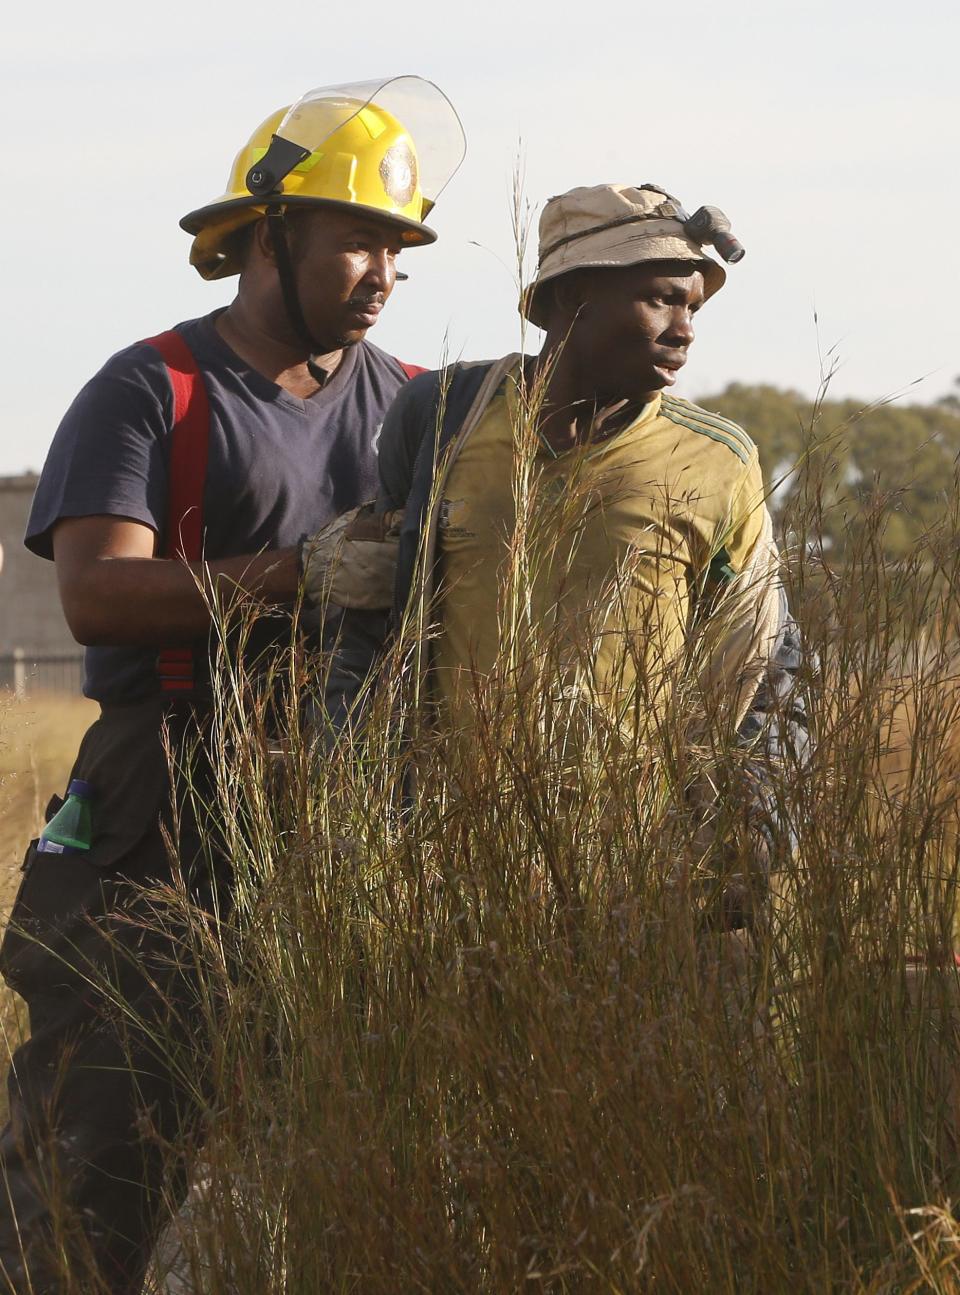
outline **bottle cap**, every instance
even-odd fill
[[[41,836],[37,843],[36,850],[40,853],[62,854],[77,853],[77,848],[54,841]]]
[[[74,778],[70,782],[68,788],[68,796],[75,796],[86,799],[90,799],[92,795],[92,785],[86,780]]]

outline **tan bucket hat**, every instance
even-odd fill
[[[630,266],[645,261],[674,260],[697,262],[704,275],[706,297],[710,297],[722,287],[727,277],[722,265],[705,254],[702,244],[688,229],[690,219],[677,200],[657,186],[600,185],[573,189],[548,201],[539,221],[539,262],[536,277],[523,294],[520,310],[536,326],[543,327],[539,289],[549,281],[578,268]]]

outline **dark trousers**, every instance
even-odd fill
[[[156,724],[137,730],[136,718],[125,714],[119,720],[152,754],[139,771],[144,813],[138,818],[127,799],[122,832],[108,830],[110,791],[94,802],[95,835],[99,812],[105,846],[86,855],[28,852],[24,878],[0,954],[0,970],[29,1006],[30,1038],[14,1055],[8,1080],[10,1122],[0,1137],[0,1262],[9,1292],[133,1295],[140,1291],[148,1258],[171,1203],[183,1196],[190,1156],[195,1146],[207,1025],[198,1005],[197,978],[187,932],[166,914],[159,920],[150,886],[171,882],[171,864],[158,820],[156,769],[166,778],[165,761],[152,763],[160,744]],[[130,767],[119,768],[128,741],[108,715],[107,730],[86,739],[74,775],[124,781]],[[209,901],[211,886],[205,880],[192,898]]]

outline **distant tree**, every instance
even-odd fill
[[[949,409],[960,412],[960,375],[954,379],[953,390],[940,398],[938,404]]]
[[[854,400],[825,400],[817,405],[796,393],[765,385],[751,386],[734,382],[715,395],[703,397],[699,402],[742,425],[759,445],[769,487],[771,509],[779,518],[798,492],[816,489],[824,505],[822,535],[829,549],[840,557],[851,533],[856,531],[868,501],[885,511],[884,548],[888,557],[906,556],[919,536],[942,519],[957,493],[957,470],[960,459],[960,378],[956,392],[931,405],[886,403],[870,407]]]

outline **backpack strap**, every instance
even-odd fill
[[[174,409],[168,456],[169,487],[166,531],[161,556],[168,559],[178,558],[186,562],[200,561],[203,553],[203,502],[208,463],[210,419],[207,391],[194,356],[181,334],[171,329],[143,342],[159,352],[165,364],[173,395]],[[194,691],[194,654],[190,648],[162,648],[157,659],[161,691],[182,694]]]

